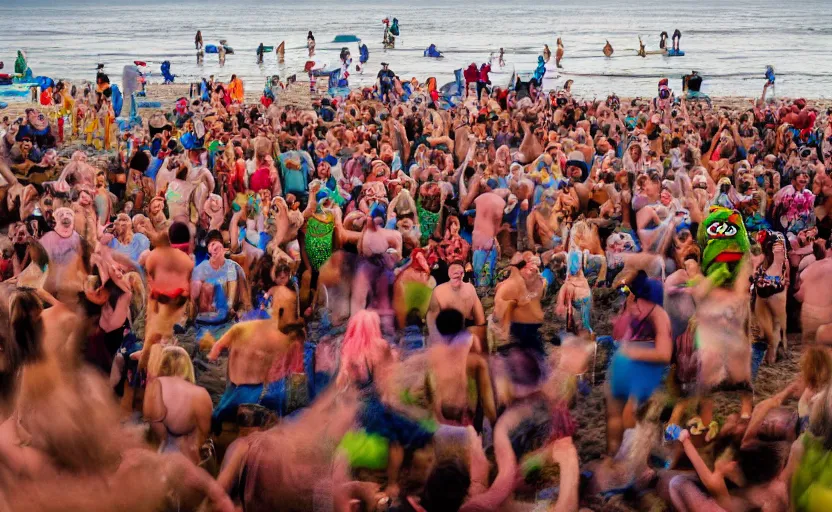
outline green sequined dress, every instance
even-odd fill
[[[327,261],[332,254],[333,245],[334,223],[334,218],[330,213],[324,217],[328,220],[322,220],[316,216],[312,216],[308,219],[305,242],[305,247],[310,263],[315,271],[319,270],[322,265]]]
[[[440,217],[440,212],[436,212],[436,213],[429,211],[422,207],[421,202],[417,202],[417,211],[420,229],[421,230],[420,245],[425,246],[434,232]]]

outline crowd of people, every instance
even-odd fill
[[[117,132],[115,157],[93,160],[78,150],[65,165],[57,163],[58,127],[37,111],[0,127],[0,209],[3,227],[0,298],[0,510],[117,510],[323,510],[483,511],[532,509],[544,498],[555,512],[623,506],[644,509],[647,498],[674,510],[828,510],[832,499],[827,461],[832,457],[832,294],[831,116],[801,99],[760,99],[744,107],[724,108],[676,97],[663,79],[653,100],[583,100],[568,88],[543,92],[533,78],[510,92],[481,83],[454,108],[441,109],[435,91],[414,80],[406,103],[397,95],[398,78],[385,66],[378,86],[316,101],[311,111],[275,103],[245,104],[239,79],[226,86],[211,82],[203,98],[185,99]],[[606,394],[607,456],[589,461],[572,439],[581,421],[572,411],[596,386]],[[755,404],[754,391],[760,365],[779,365],[799,358],[801,371],[785,389]],[[60,90],[63,104],[108,113],[110,99],[103,91],[78,93],[67,85]],[[799,349],[787,345],[787,332],[803,332]],[[592,310],[601,297],[617,311]],[[718,395],[727,396],[727,407],[714,407]],[[220,387],[205,383],[222,372]]]

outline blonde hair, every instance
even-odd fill
[[[802,374],[808,387],[816,391],[820,390],[827,386],[832,378],[832,354],[825,348],[812,346],[807,349],[803,355],[800,362]]]
[[[179,377],[191,383],[195,383],[195,374],[193,365],[190,357],[186,351],[180,346],[168,346],[163,349],[159,366],[158,377]]]

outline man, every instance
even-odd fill
[[[449,281],[439,285],[433,290],[427,316],[429,327],[432,333],[436,330],[436,317],[441,310],[449,308],[458,310],[464,317],[465,325],[479,340],[478,350],[482,353],[485,340],[485,329],[486,321],[483,307],[473,285],[463,281],[465,271],[461,262],[450,263],[448,270]]]
[[[232,260],[225,258],[226,250],[223,243],[222,233],[218,231],[210,231],[206,238],[206,246],[209,258],[194,269],[191,285],[191,295],[195,303],[194,312],[197,321],[212,325],[222,324],[233,316],[238,287],[238,277],[237,266]]]
[[[825,258],[808,265],[800,274],[799,281],[799,288],[795,295],[796,300],[802,302],[801,315],[802,342],[813,342],[825,344],[832,344],[832,295],[828,292],[832,284],[832,253],[829,242],[826,243]]]
[[[527,219],[526,228],[528,247],[533,248],[542,248],[547,250],[551,250],[562,246],[564,235],[561,223],[563,219],[561,215],[562,212],[556,211],[557,201],[556,192],[548,188],[543,195],[542,201],[536,206],[532,210]],[[567,194],[561,197],[572,197]]]
[[[377,84],[382,102],[387,104],[390,100],[390,96],[393,88],[393,81],[395,77],[395,73],[389,69],[389,64],[385,62],[380,63],[382,67],[377,76]]]
[[[209,361],[216,361],[223,349],[229,349],[228,366],[228,385],[213,414],[214,432],[224,423],[236,421],[238,406],[245,404],[260,404],[283,415],[291,412],[290,405],[286,399],[289,391],[286,378],[303,372],[303,341],[295,325],[277,327],[274,319],[254,320],[236,324],[214,344],[208,356]],[[265,393],[263,387],[269,385]]]
[[[496,240],[496,236],[501,226],[506,202],[504,198],[494,191],[498,186],[497,180],[492,178],[483,183],[481,177],[481,171],[478,171],[468,196],[461,201],[460,208],[464,212],[473,201],[475,207],[476,215],[474,219],[472,238],[474,280],[475,286],[493,286],[496,278],[496,264],[498,257],[498,246]],[[477,196],[477,193],[479,188],[483,188],[483,193]],[[499,190],[504,195],[508,194],[508,190]]]
[[[138,264],[143,254],[150,250],[150,241],[146,236],[140,233],[134,233],[131,220],[127,214],[119,213],[114,224],[112,235],[106,235],[102,239],[107,246],[129,257],[132,262]]]

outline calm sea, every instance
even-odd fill
[[[797,4],[778,0],[733,1],[715,0],[677,1],[642,0],[635,2],[593,0],[534,1],[428,0],[400,1],[176,0],[0,0],[0,58],[12,69],[17,48],[26,50],[34,74],[71,79],[92,79],[100,61],[117,83],[123,66],[135,60],[149,61],[157,81],[160,62],[168,59],[181,82],[212,74],[226,80],[233,72],[243,77],[248,87],[261,87],[268,75],[287,76],[303,70],[307,30],[313,30],[318,46],[318,59],[335,63],[342,45],[331,43],[337,34],[355,34],[369,46],[370,60],[363,73],[351,76],[352,85],[371,83],[383,59],[403,78],[436,76],[440,84],[450,80],[455,69],[488,59],[490,53],[504,46],[509,69],[530,73],[545,43],[554,50],[557,36],[563,39],[566,49],[561,80],[575,79],[575,91],[585,97],[602,96],[612,92],[625,96],[654,96],[658,79],[668,76],[674,89],[681,89],[680,77],[694,69],[705,77],[704,91],[716,96],[757,96],[763,88],[765,66],[773,65],[777,73],[776,95],[832,98],[832,9],[828,0],[803,0]],[[672,32],[681,29],[684,57],[636,56],[639,35],[650,50],[657,50],[660,31]],[[192,39],[199,28],[208,45],[224,38],[237,54],[228,56],[224,69],[219,66],[215,55],[206,55],[203,66],[198,65]],[[395,50],[384,51],[381,46],[384,17],[397,17],[402,31]],[[274,53],[267,54],[264,65],[257,65],[254,52],[260,42],[274,46],[286,40],[286,64],[278,66]],[[441,61],[422,57],[423,50],[433,42],[446,56]],[[607,59],[600,53],[606,39],[616,48],[613,58]],[[348,45],[357,63],[358,47],[354,42]]]

